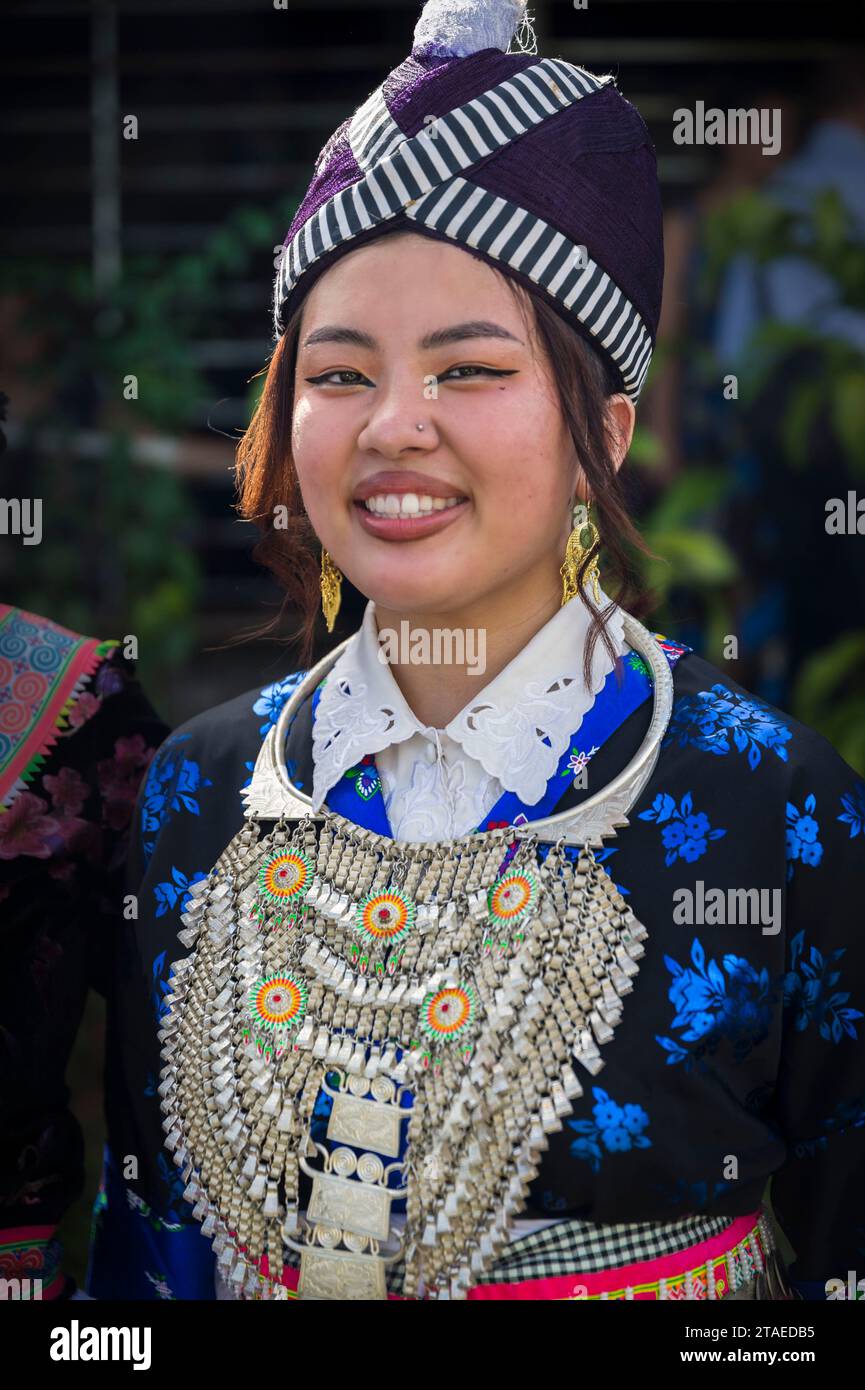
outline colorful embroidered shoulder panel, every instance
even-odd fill
[[[65,731],[83,722],[92,711],[84,694],[89,679],[118,643],[84,637],[27,610],[0,604],[0,809],[5,810],[46,760],[47,751]]]

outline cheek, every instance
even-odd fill
[[[301,396],[295,399],[291,433],[291,448],[299,473],[306,465],[308,459],[315,456],[320,446],[320,439],[324,432],[322,417],[313,410],[310,402]]]
[[[341,470],[341,446],[339,437],[325,413],[314,409],[310,401],[301,397],[295,404],[291,434],[291,448],[293,461],[307,505],[311,499],[308,494],[322,495],[336,486]]]
[[[524,457],[513,451],[497,470],[492,465],[476,495],[475,529],[470,548],[470,561],[475,564],[484,555],[482,565],[492,565],[492,572],[510,576],[541,562],[553,552],[559,553],[563,547],[561,536],[568,502],[563,493],[561,460],[541,454],[533,447]]]
[[[512,401],[507,401],[503,392],[500,406],[491,406],[483,431],[483,462],[478,463],[479,486],[477,490],[479,505],[509,531],[549,529],[567,509],[569,479],[567,475],[567,455],[560,416],[534,393],[520,400],[515,392]]]

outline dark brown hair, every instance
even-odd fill
[[[655,607],[655,596],[645,589],[631,551],[652,554],[630,520],[623,481],[612,460],[605,406],[607,397],[621,390],[612,367],[541,297],[505,276],[526,318],[531,304],[539,340],[549,360],[562,410],[588,485],[603,554],[602,583],[612,602],[604,609],[598,609],[583,588],[584,576],[600,546],[595,545],[583,556],[578,575],[579,596],[592,615],[586,646],[583,676],[588,686],[595,643],[601,639],[612,661],[616,654],[606,627],[617,603],[639,620]],[[299,643],[300,666],[305,669],[311,661],[316,621],[320,613],[320,545],[305,512],[290,449],[298,339],[303,302],[292,313],[268,364],[264,386],[250,424],[237,449],[238,512],[244,519],[254,521],[262,534],[252,555],[272,572],[286,592],[280,613],[251,636],[271,633],[288,607],[300,613],[300,624],[286,640]]]

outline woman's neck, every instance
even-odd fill
[[[399,689],[419,722],[441,730],[518,655],[560,608],[561,590],[527,600],[524,594],[519,602],[510,593],[505,601],[499,596],[471,609],[421,615],[375,607],[379,638]],[[408,655],[413,649],[415,661]]]

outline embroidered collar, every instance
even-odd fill
[[[563,753],[614,666],[600,640],[593,653],[590,690],[583,685],[582,664],[591,615],[576,598],[558,610],[507,666],[441,730],[508,790],[530,804],[539,800]],[[341,776],[364,758],[420,733],[432,739],[435,731],[416,717],[396,683],[389,664],[381,661],[374,602],[368,601],[361,626],[329,673],[320,693],[313,730],[313,807],[317,811]],[[629,650],[623,634],[623,611],[616,607],[607,629],[619,657]],[[610,601],[601,590],[601,607]]]

